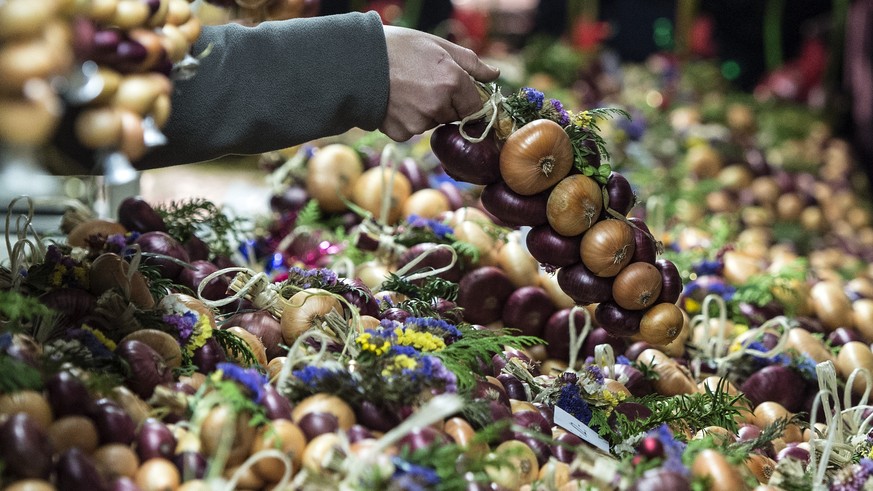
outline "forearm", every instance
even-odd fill
[[[341,133],[353,127],[375,130],[385,117],[389,86],[389,75],[385,39],[379,19],[375,14],[352,13],[335,16],[264,23],[256,27],[233,25],[206,27],[193,52],[197,55],[211,45],[209,54],[202,59],[196,73],[191,79],[174,83],[171,117],[164,130],[169,140],[167,145],[152,149],[136,166],[142,169],[208,160],[229,154],[254,154],[295,145],[317,138]]]

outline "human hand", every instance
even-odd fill
[[[499,74],[498,70],[482,62],[474,52],[437,36],[416,30],[393,26],[384,26],[388,56],[390,84],[388,106],[385,119],[379,129],[395,141],[403,141],[443,123],[458,121],[480,109],[483,103],[473,81],[487,82],[495,80]]]

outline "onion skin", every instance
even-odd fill
[[[537,119],[514,131],[506,140],[500,152],[499,163],[501,177],[514,192],[524,195],[533,195],[549,189],[569,174],[573,163],[573,150],[567,133],[556,122],[546,119]]]
[[[804,398],[804,392],[798,389],[804,387],[806,383],[802,376],[793,369],[779,365],[770,365],[759,370],[746,379],[739,388],[750,401],[754,407],[768,400],[777,402],[792,412],[799,412]]]
[[[679,299],[683,289],[682,279],[678,269],[672,261],[665,259],[656,259],[655,265],[661,273],[662,279],[662,287],[656,303],[676,303]]]
[[[741,474],[738,469],[731,465],[723,454],[715,450],[709,449],[705,449],[700,452],[694,460],[691,469],[694,476],[708,478],[713,491],[734,491],[747,489],[744,482]]]
[[[559,234],[547,224],[530,228],[526,236],[526,244],[531,255],[540,263],[556,267],[565,267],[580,261],[580,247],[583,236],[567,237]]]
[[[546,322],[545,326],[542,333],[542,337],[546,342],[546,350],[549,357],[564,361],[568,361],[570,356],[570,321],[572,309],[566,308],[555,311]],[[573,316],[574,323],[577,334],[581,333],[585,323],[585,317],[583,312],[577,310]]]
[[[227,360],[226,354],[221,346],[215,339],[210,337],[204,345],[194,350],[192,361],[198,368],[201,373],[210,373],[216,370],[217,364]]]
[[[117,443],[129,445],[134,441],[136,425],[131,416],[117,403],[110,399],[103,398],[97,400],[93,406],[89,414],[97,427],[100,438],[101,445],[112,443]]]
[[[289,399],[279,393],[277,389],[271,384],[266,384],[262,387],[263,393],[263,397],[260,403],[264,408],[267,417],[272,420],[282,419],[286,419],[290,420],[293,407]]]
[[[486,325],[500,319],[507,300],[515,290],[515,288],[505,272],[494,266],[483,266],[466,273],[459,283],[457,305],[462,308],[465,321],[470,323]]]
[[[632,217],[627,220],[632,225],[634,237],[635,247],[631,262],[644,262],[654,264],[657,258],[657,249],[652,235],[647,225],[640,218]]]
[[[674,341],[681,333],[685,325],[685,316],[682,310],[674,304],[670,303],[661,303],[653,306],[645,311],[640,321],[640,338],[644,341],[657,345],[667,345]]]
[[[605,187],[609,198],[608,208],[612,209],[623,215],[627,215],[634,206],[636,199],[629,181],[621,174],[617,172],[612,172],[607,179]]]
[[[0,447],[0,456],[5,464],[5,470],[17,478],[34,478],[47,479],[52,469],[52,446],[46,431],[28,414],[21,411],[10,416],[0,424],[0,439],[3,443]]]
[[[606,301],[598,304],[594,316],[599,326],[603,327],[606,331],[614,336],[624,337],[628,337],[638,333],[640,329],[640,323],[645,311],[624,309],[612,301]]]
[[[156,419],[152,418],[148,418],[143,423],[138,432],[135,442],[136,453],[141,462],[154,458],[160,458],[171,459],[175,453],[177,441],[173,433],[167,425]]]
[[[516,290],[508,297],[502,312],[502,320],[505,327],[520,330],[523,335],[541,337],[545,325],[549,318],[554,313],[555,308],[545,290],[537,286],[525,286]]]
[[[582,261],[595,275],[608,277],[617,275],[632,260],[635,249],[634,235],[632,227],[620,220],[614,219],[608,219],[597,222],[582,236],[580,251]]]
[[[96,466],[89,456],[81,450],[77,448],[73,448],[61,454],[57,461],[56,468],[58,487],[58,491],[104,491],[108,490],[108,485],[100,474]]]
[[[660,271],[653,265],[647,262],[633,262],[621,270],[615,277],[612,287],[612,296],[616,303],[623,308],[631,310],[641,310],[652,306],[660,294],[662,286],[662,279]]]
[[[74,415],[80,415],[85,414],[92,402],[92,398],[83,382],[68,371],[64,370],[56,373],[49,378],[46,383],[46,397],[51,408],[55,418]]]
[[[177,278],[177,282],[182,285],[189,287],[194,293],[198,292],[200,285],[205,278],[211,274],[216,272],[220,269],[213,263],[205,260],[194,260],[190,263],[193,268],[182,268]],[[230,280],[225,276],[215,276],[208,283],[204,285],[200,296],[205,299],[214,301],[226,298]]]
[[[281,347],[283,340],[281,326],[280,322],[268,311],[264,310],[249,312],[243,312],[233,315],[225,321],[224,325],[229,326],[237,326],[241,327],[261,340],[266,350],[266,355],[268,360],[286,354],[286,350]]]
[[[547,216],[550,226],[561,235],[572,236],[582,234],[592,226],[599,218],[602,210],[603,200],[601,188],[594,179],[580,174],[571,174],[563,179],[550,191],[547,204]]]
[[[638,479],[634,483],[629,489],[631,491],[690,491],[691,487],[688,479],[680,473],[661,468],[657,468],[646,472]]]
[[[153,253],[168,256],[187,263],[190,259],[182,244],[173,237],[168,234],[163,232],[156,231],[154,232],[147,232],[139,236],[135,241],[144,253]],[[182,270],[183,266],[177,263],[167,259],[152,257],[146,257],[143,263],[157,267],[163,277],[169,279],[174,280],[178,277]]]
[[[126,381],[130,388],[138,395],[144,399],[151,397],[157,385],[169,385],[173,379],[171,370],[165,363],[162,356],[144,342],[135,339],[131,339],[118,344],[115,353],[127,362],[131,370]]]
[[[574,300],[579,305],[595,304],[612,300],[612,294],[613,278],[599,276],[595,275],[581,262],[563,267],[558,271],[557,276],[558,283],[562,290]]]
[[[460,133],[460,125],[447,124],[434,129],[430,141],[432,150],[440,161],[446,174],[456,180],[481,185],[486,185],[500,180],[499,156],[500,152],[492,132],[481,142],[473,143],[466,140]],[[464,125],[464,130],[469,136],[480,137],[486,125],[480,122]]]
[[[160,214],[145,200],[137,196],[132,196],[124,199],[118,206],[118,222],[128,230],[142,233],[156,231],[167,232],[166,224]]]
[[[547,203],[551,192],[545,191],[531,195],[522,195],[513,191],[503,180],[489,184],[483,188],[480,197],[483,207],[490,213],[504,224],[513,227],[541,225],[547,223]]]

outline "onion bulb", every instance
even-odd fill
[[[306,188],[310,196],[318,202],[321,209],[326,212],[340,212],[346,209],[345,200],[351,198],[353,186],[363,172],[363,163],[357,152],[349,146],[337,143],[324,146],[316,151],[307,163]]]
[[[547,205],[547,215],[548,221],[552,228],[561,235],[574,236],[582,233],[589,229],[598,219],[602,210],[603,202],[602,190],[595,180],[581,174],[574,174],[564,178],[553,188],[549,194]]]
[[[573,161],[573,150],[568,136],[561,126],[552,120],[539,119],[531,122],[512,133],[506,140],[500,154],[500,174],[508,186],[517,193],[524,195],[532,195],[543,191],[555,185],[570,172]]]
[[[639,310],[651,306],[659,297],[662,285],[662,276],[660,271],[653,265],[646,262],[634,262],[622,269],[614,279],[612,287],[612,294],[615,301],[621,307],[632,310]]]
[[[685,320],[682,310],[674,304],[670,303],[659,303],[647,310],[643,315],[640,321],[639,333],[641,340],[657,345],[663,345],[668,344],[674,340],[682,331]]]
[[[621,220],[615,219],[605,219],[594,224],[582,237],[580,248],[582,263],[597,276],[608,277],[616,276],[632,259],[635,248],[635,242],[633,230],[630,225]]]
[[[312,327],[323,319],[325,315],[332,311],[339,313],[343,312],[342,304],[330,293],[322,289],[310,288],[295,293],[285,304],[281,319],[283,339],[290,345],[304,332]]]

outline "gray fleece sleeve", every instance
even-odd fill
[[[370,12],[262,23],[254,28],[234,24],[205,27],[192,52],[198,54],[211,46],[192,79],[175,82],[170,119],[164,129],[169,143],[152,149],[135,167],[143,169],[209,160],[228,154],[255,154],[296,145],[317,138],[339,134],[354,127],[374,131],[382,122],[386,112],[389,87],[387,51],[381,21],[376,13]]]

